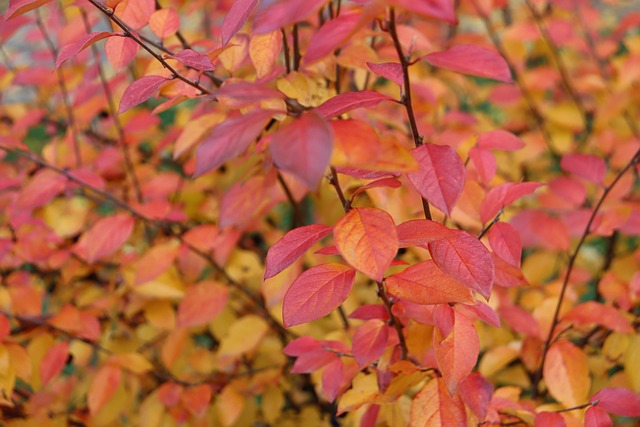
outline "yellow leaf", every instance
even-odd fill
[[[338,406],[338,415],[348,411],[352,411],[357,409],[366,403],[368,403],[380,394],[379,393],[376,373],[366,374],[361,372],[354,377],[352,388],[347,391],[340,399]]]
[[[80,197],[73,197],[67,199],[59,198],[55,199],[46,205],[44,209],[44,220],[47,225],[52,228],[57,235],[64,238],[75,235],[83,229],[87,215],[90,209],[90,205],[86,198]]]
[[[640,335],[637,334],[629,337],[629,343],[624,356],[624,363],[625,371],[630,383],[632,390],[637,393],[640,393],[640,371],[638,368],[638,362],[640,359]]]
[[[144,309],[144,315],[148,322],[154,327],[161,330],[172,330],[176,324],[176,315],[173,306],[169,301],[163,300],[156,300],[148,302]]]
[[[216,404],[218,411],[221,423],[224,427],[228,427],[234,424],[238,419],[242,411],[244,404],[244,397],[231,386],[226,386],[218,396],[216,400]]]
[[[109,358],[108,363],[129,371],[136,374],[141,374],[149,371],[153,369],[153,365],[145,357],[138,353],[126,353],[124,354],[120,354],[114,355]]]
[[[518,357],[518,350],[507,346],[499,346],[488,350],[482,357],[478,369],[479,372],[486,377],[490,377],[504,368],[512,361]]]
[[[222,339],[218,354],[218,362],[221,366],[225,366],[242,354],[252,351],[260,342],[263,339],[269,328],[265,320],[255,315],[247,315],[230,326],[227,335]]]
[[[277,88],[288,97],[296,99],[300,104],[306,107],[313,107],[318,105],[323,101],[326,96],[326,90],[319,87],[318,82],[303,74],[296,72],[292,72],[284,78],[279,79],[277,82]]]
[[[226,116],[219,113],[210,113],[189,121],[185,126],[175,142],[174,147],[173,158],[176,159],[196,144],[202,140],[209,130],[210,130],[216,125],[224,120]]]
[[[589,393],[591,384],[586,355],[580,348],[567,341],[559,341],[552,345],[548,351],[543,371],[543,377],[546,385],[551,395],[566,407],[576,406],[585,403]]]
[[[612,332],[605,340],[603,344],[602,350],[602,354],[612,361],[616,361],[625,354],[629,346],[630,340],[630,335],[617,332]]]
[[[165,272],[153,279],[149,281],[133,287],[133,290],[140,295],[152,298],[161,298],[178,299],[184,297],[184,284],[180,279],[179,274],[173,266]]]
[[[547,121],[556,125],[575,131],[581,131],[584,126],[583,117],[575,104],[568,102],[560,103],[544,108],[542,112]]]
[[[262,412],[268,424],[274,424],[282,412],[282,408],[285,401],[283,393],[280,388],[273,386],[268,386],[262,396]]]
[[[249,54],[256,71],[257,78],[259,79],[267,75],[272,69],[278,56],[279,56],[282,46],[282,33],[279,31],[274,31],[270,33],[258,35],[254,35],[251,39],[249,45]]]

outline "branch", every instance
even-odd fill
[[[403,328],[401,323],[393,313],[392,310],[393,303],[387,294],[384,286],[382,282],[377,282],[378,292],[378,296],[381,298],[390,318],[390,322],[396,331],[399,339],[399,343],[401,351],[401,356],[402,360],[408,360],[408,349],[405,337],[404,338]]]

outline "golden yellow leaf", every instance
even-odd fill
[[[640,335],[636,334],[629,337],[629,343],[624,355],[624,362],[625,372],[630,383],[632,390],[638,394],[640,391],[640,369],[638,369],[638,362],[640,359]]]
[[[256,70],[256,76],[259,79],[267,75],[272,70],[276,60],[280,53],[282,46],[282,33],[279,31],[275,31],[265,34],[253,35],[249,44],[249,55]]]
[[[576,406],[585,403],[590,390],[591,382],[586,357],[582,349],[574,345],[567,341],[559,341],[552,345],[548,351],[546,360],[544,365],[543,376],[546,385],[551,395],[566,407]]]
[[[108,360],[108,363],[129,371],[136,374],[142,374],[149,371],[153,369],[153,366],[146,357],[138,353],[125,353],[111,356]]]
[[[478,371],[479,372],[486,377],[493,375],[506,367],[509,363],[517,358],[519,353],[517,349],[504,345],[489,349],[483,356],[479,364]]]
[[[584,126],[583,118],[580,112],[573,102],[565,102],[552,105],[547,107],[542,110],[543,115],[547,121],[556,125],[575,131],[581,131]]]
[[[216,404],[221,423],[224,427],[228,427],[234,424],[238,419],[244,406],[244,396],[237,391],[231,386],[226,386],[216,398]]]
[[[44,207],[44,220],[47,225],[52,228],[57,235],[63,238],[73,236],[82,230],[85,224],[86,217],[90,210],[91,206],[87,199],[80,197],[73,197],[66,199],[58,198],[53,200]]]
[[[163,300],[155,300],[145,304],[144,312],[146,320],[154,327],[161,330],[172,330],[176,324],[176,316],[174,307],[169,301]]]
[[[261,408],[266,421],[270,424],[274,424],[282,412],[282,408],[285,402],[283,393],[281,389],[273,386],[268,386],[262,396],[262,401]]]
[[[210,113],[201,116],[195,119],[190,120],[185,126],[175,142],[173,154],[173,158],[176,159],[204,138],[208,131],[212,129],[216,125],[224,120],[226,116],[224,114],[216,113]]]
[[[377,377],[375,373],[365,374],[364,372],[360,372],[353,379],[352,388],[347,391],[339,400],[338,407],[338,414],[357,409],[363,405],[370,402],[379,395]]]
[[[221,368],[226,367],[239,356],[255,349],[267,332],[269,327],[265,320],[255,315],[247,315],[237,321],[230,326],[227,335],[221,340],[218,356],[218,362]]]
[[[153,279],[149,281],[133,287],[134,292],[146,297],[155,298],[163,298],[176,299],[184,297],[184,284],[181,280],[178,272],[176,268],[172,266],[165,272]]]

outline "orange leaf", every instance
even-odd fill
[[[133,232],[134,220],[131,216],[124,214],[119,214],[110,217],[104,218],[98,221],[91,229],[84,233],[73,249],[74,253],[87,262],[91,264],[104,257],[110,255],[121,247]]]
[[[202,416],[206,410],[211,398],[212,393],[211,386],[207,384],[204,384],[193,387],[184,390],[180,398],[183,405],[191,414],[198,416]]]
[[[90,386],[87,396],[88,405],[90,413],[94,415],[98,413],[102,407],[106,404],[116,391],[121,382],[121,369],[115,366],[107,365],[100,369],[93,379]]]
[[[178,326],[185,327],[204,325],[216,317],[223,310],[228,298],[228,289],[222,285],[211,281],[207,281],[191,287],[187,291],[184,298],[180,303],[178,309]]]
[[[334,229],[334,236],[338,249],[347,262],[356,269],[377,281],[381,281],[386,270],[391,264],[398,249],[398,239],[394,222],[390,215],[383,210],[372,208],[355,208],[338,221]]]
[[[245,398],[231,386],[226,386],[217,397],[216,405],[218,406],[222,425],[225,427],[231,426],[237,421],[241,414],[244,406]]]
[[[543,377],[551,395],[566,407],[570,407],[585,403],[590,389],[591,383],[586,355],[580,348],[566,341],[559,341],[551,346],[548,352],[543,371]]]
[[[52,346],[44,357],[40,365],[40,371],[41,381],[43,385],[47,384],[56,376],[61,372],[65,365],[69,352],[69,346],[67,342],[58,342]]]
[[[426,384],[413,400],[410,413],[410,427],[435,427],[439,426],[446,427],[467,425],[466,415],[464,405],[462,401],[458,395],[451,396],[448,391],[443,380],[438,377]]]
[[[173,8],[168,7],[155,11],[151,16],[149,20],[149,26],[155,35],[162,39],[171,36],[176,33],[180,25],[180,17],[176,11]]]
[[[179,245],[175,239],[166,243],[154,246],[141,257],[136,263],[135,278],[135,285],[143,284],[157,277],[169,268],[173,263],[178,253]]]

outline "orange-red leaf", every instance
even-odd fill
[[[401,64],[396,62],[379,63],[375,63],[367,62],[367,67],[373,72],[393,82],[401,87],[404,82],[404,77]]]
[[[216,317],[223,310],[228,298],[228,289],[222,285],[214,282],[206,281],[188,288],[186,293],[178,308],[178,325],[182,327],[199,326],[207,323]]]
[[[41,381],[43,385],[47,385],[50,381],[60,373],[64,367],[69,353],[69,346],[67,342],[56,342],[49,350],[40,363],[40,371]]]
[[[514,266],[519,267],[521,263],[522,249],[522,243],[519,235],[516,229],[510,224],[502,222],[496,222],[489,232],[489,242],[495,254],[505,261]]]
[[[427,383],[415,397],[412,403],[410,413],[410,427],[439,427],[466,426],[467,422],[464,404],[458,395],[451,396],[448,391],[444,382],[440,377],[436,377]]]
[[[308,65],[321,59],[334,52],[349,35],[355,27],[360,18],[360,14],[354,13],[344,13],[335,18],[328,21],[318,29],[312,37],[307,48],[306,54],[303,59],[303,64]]]
[[[606,162],[601,158],[591,154],[574,153],[570,153],[562,156],[560,165],[563,170],[576,176],[598,184],[602,183],[606,172]]]
[[[544,411],[543,412],[537,413],[534,420],[534,427],[566,427],[566,423],[564,419],[560,413]]]
[[[617,310],[613,307],[592,301],[588,301],[576,306],[563,316],[563,319],[569,321],[579,324],[596,324],[604,326],[608,329],[622,333],[632,333],[633,329],[629,320]]]
[[[308,112],[278,130],[272,137],[270,145],[271,155],[276,166],[280,169],[291,173],[301,181],[310,189],[317,189],[328,165],[333,146],[333,134],[332,129],[324,119],[314,112]]]
[[[67,182],[67,178],[49,169],[42,169],[35,174],[28,184],[24,185],[17,200],[17,207],[21,209],[31,209],[45,205],[65,189]]]
[[[258,0],[235,0],[231,5],[231,7],[225,17],[221,27],[222,45],[226,45],[229,41],[245,23],[251,13],[258,3]]]
[[[477,45],[456,45],[445,51],[431,53],[422,58],[434,66],[465,74],[494,79],[508,83],[512,82],[511,72],[504,58],[493,51]]]
[[[310,248],[317,242],[328,235],[332,232],[332,228],[321,224],[314,224],[296,228],[288,232],[279,240],[274,245],[269,248],[265,263],[265,279],[273,277],[292,264]]]
[[[379,358],[385,350],[389,331],[388,326],[381,320],[375,319],[371,319],[359,327],[353,337],[352,351],[358,365],[361,369]]]
[[[470,290],[446,274],[436,266],[433,260],[428,260],[414,264],[401,272],[387,277],[385,281],[388,291],[397,297],[415,303],[429,305],[452,303],[465,303],[472,304],[475,300]]]
[[[119,387],[121,382],[122,372],[120,367],[109,365],[104,365],[98,372],[92,380],[87,396],[87,400],[90,413],[94,415],[98,413],[110,399]]]
[[[49,2],[51,0],[11,0],[9,7],[3,18],[4,22],[10,19],[23,14],[29,11],[39,7]]]
[[[397,226],[397,231],[400,247],[406,247],[424,245],[436,240],[447,239],[454,236],[454,230],[434,221],[421,219],[407,221]]]
[[[208,56],[195,51],[191,49],[185,49],[172,57],[185,65],[194,69],[202,71],[211,71],[215,70],[215,66],[213,64],[211,60]]]
[[[150,75],[138,79],[126,88],[120,101],[118,113],[122,113],[135,106],[145,101],[157,92],[160,86],[168,80],[164,77],[155,75]]]
[[[399,247],[395,224],[389,214],[382,210],[373,208],[355,208],[340,219],[334,229],[334,238],[339,251],[346,261],[356,269],[377,281],[381,281],[386,270],[391,264]]]
[[[113,33],[107,32],[94,32],[83,37],[77,40],[62,47],[56,61],[55,68],[59,68],[62,63],[78,54],[81,51],[96,42],[105,38],[110,37],[114,34]]]
[[[551,395],[566,407],[576,406],[585,402],[589,392],[591,383],[586,354],[578,347],[571,343],[566,341],[560,341],[553,344],[550,348],[548,352],[543,371],[543,377]]]
[[[165,7],[154,12],[149,19],[149,26],[155,35],[162,39],[172,36],[178,31],[180,24],[180,17],[174,9],[170,7]]]
[[[116,73],[120,71],[130,63],[138,52],[139,45],[129,37],[119,36],[121,37],[112,37],[108,38],[105,44],[105,52],[108,60]]]
[[[589,402],[592,402],[599,407],[609,412],[626,417],[640,417],[640,395],[633,392],[625,388],[612,388],[608,387],[602,389],[592,396]]]
[[[315,109],[320,115],[326,118],[330,118],[341,115],[354,109],[359,108],[373,108],[383,101],[393,99],[388,96],[374,91],[364,90],[366,91],[353,92],[349,92],[337,95],[329,99]]]
[[[327,315],[341,304],[349,295],[355,279],[355,269],[339,264],[323,264],[307,270],[296,279],[285,295],[283,303],[283,320],[285,328],[314,320]]]
[[[137,30],[147,25],[151,16],[155,10],[155,0],[123,0],[115,7],[115,15],[121,19],[131,28]]]
[[[483,149],[497,149],[507,151],[515,151],[525,146],[524,143],[520,138],[509,132],[504,130],[496,130],[481,134],[478,139],[477,144],[478,148]]]
[[[613,425],[611,418],[608,413],[604,410],[597,406],[590,406],[585,413],[584,423],[584,427],[612,427]]]
[[[133,230],[134,220],[131,216],[124,214],[118,214],[100,220],[89,230],[84,233],[73,249],[74,253],[84,260],[89,263],[93,263],[102,258],[110,255],[120,248],[126,242]]]
[[[211,399],[212,393],[211,386],[207,384],[203,384],[185,389],[181,395],[180,399],[184,407],[191,413],[196,416],[202,416],[206,410]]]
[[[435,306],[433,313],[436,328],[433,338],[433,343],[436,362],[449,391],[454,394],[458,386],[469,374],[476,364],[480,348],[479,339],[473,324],[469,319],[446,304]]]
[[[452,230],[453,236],[445,240],[434,240],[428,244],[428,248],[435,263],[446,273],[467,287],[480,293],[485,299],[489,298],[493,284],[495,271],[492,256],[483,244],[468,232]]]

